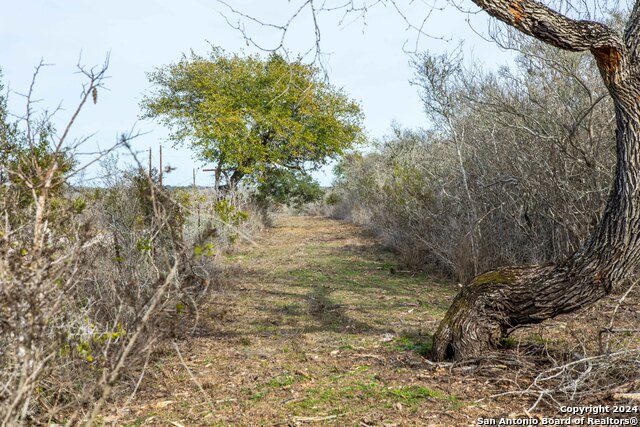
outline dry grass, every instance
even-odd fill
[[[178,343],[179,354],[168,344],[166,353],[154,358],[131,405],[116,404],[103,420],[106,425],[157,426],[297,425],[316,424],[359,426],[473,425],[477,417],[523,416],[536,396],[521,394],[485,399],[493,395],[525,388],[540,370],[541,357],[514,351],[501,352],[501,357],[463,365],[434,365],[421,355],[430,349],[430,337],[456,291],[455,286],[433,281],[423,274],[395,271],[394,257],[356,226],[320,217],[283,217],[258,240],[258,247],[247,246],[228,256],[226,261],[242,271],[230,288],[217,294],[201,313],[209,322],[198,336]],[[567,349],[576,319],[558,320],[544,331],[527,330],[509,345],[544,343],[546,348]]]

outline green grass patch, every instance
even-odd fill
[[[292,376],[294,375],[281,375],[275,377],[266,384],[267,387],[274,388],[280,388],[291,385],[296,382],[304,379],[305,377],[298,375]]]
[[[408,407],[414,406],[427,399],[446,400],[456,405],[460,403],[458,397],[425,387],[416,385],[396,387],[386,387],[383,383],[373,380],[365,380],[339,387],[333,387],[327,386],[310,388],[306,390],[307,396],[301,401],[293,404],[296,408],[316,412],[321,410],[326,411],[329,407],[344,406],[349,407],[354,402],[373,401],[377,404],[391,404],[400,403]]]
[[[402,335],[395,340],[389,344],[399,351],[414,351],[423,356],[429,355],[432,350],[433,343],[431,336],[424,336],[408,334],[406,335]]]
[[[250,398],[250,400],[256,402],[263,399],[267,394],[266,392],[262,391],[261,391],[253,394]]]
[[[409,405],[415,404],[424,399],[428,398],[447,399],[451,401],[452,397],[438,391],[426,387],[413,385],[390,389],[388,391],[388,395],[392,398],[399,401],[404,404]]]

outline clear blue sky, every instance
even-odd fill
[[[133,127],[148,133],[135,141],[134,147],[141,152],[162,143],[165,148],[165,161],[178,169],[167,178],[168,184],[183,185],[191,183],[192,168],[207,166],[193,161],[187,148],[174,149],[165,141],[166,131],[155,122],[138,120],[140,98],[150,88],[145,73],[156,67],[178,60],[182,53],[191,49],[206,54],[210,42],[231,51],[255,52],[237,31],[229,27],[220,13],[224,8],[213,0],[113,0],[109,2],[82,0],[23,0],[5,2],[0,20],[0,66],[5,84],[10,90],[10,109],[17,114],[24,110],[24,100],[16,93],[26,93],[36,64],[42,59],[55,66],[45,68],[38,79],[35,91],[40,107],[53,109],[61,102],[65,110],[56,115],[58,123],[65,123],[78,100],[83,80],[75,68],[82,51],[82,63],[89,65],[100,64],[110,51],[108,90],[100,93],[97,105],[87,105],[73,133],[77,139],[94,133],[89,147],[107,147],[115,141],[118,134]],[[366,118],[365,124],[369,135],[375,138],[386,134],[393,120],[410,127],[424,126],[426,121],[416,89],[409,82],[413,72],[409,65],[409,58],[403,51],[403,45],[414,47],[416,33],[407,30],[402,17],[390,8],[378,7],[368,12],[366,21],[358,20],[348,25],[339,26],[335,17],[327,16],[322,19],[322,50],[331,54],[325,62],[332,83],[343,88],[362,105]],[[451,43],[422,37],[418,49],[438,52],[455,47],[458,40],[464,39],[466,48],[488,65],[507,62],[508,56],[475,34],[465,21],[471,17],[475,29],[486,31],[486,18],[482,15],[467,15],[449,6],[444,12],[437,12],[428,19],[425,31],[431,35],[449,38]],[[283,22],[292,12],[287,0],[228,0],[234,7],[270,22]],[[313,28],[307,15],[302,15],[285,42],[291,54],[303,53],[313,45]],[[405,14],[418,25],[428,10],[425,2],[415,1]],[[248,27],[254,39],[268,45],[274,36],[263,29]],[[212,181],[205,173],[198,173],[198,184],[206,184]],[[330,174],[316,174],[323,184],[330,183]],[[122,161],[128,161],[123,152]]]

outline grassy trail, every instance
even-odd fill
[[[148,368],[130,412],[119,416],[130,425],[218,426],[289,425],[384,426],[471,425],[478,416],[495,414],[472,401],[488,393],[485,378],[451,374],[448,369],[434,366],[420,355],[430,349],[430,337],[456,291],[452,285],[435,281],[423,274],[395,271],[394,257],[356,226],[329,219],[316,217],[283,217],[263,235],[255,246],[247,245],[225,259],[239,271],[233,284],[215,295],[212,302],[199,313],[206,323],[202,334],[179,342],[180,356],[171,348]]]

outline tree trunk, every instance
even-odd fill
[[[218,169],[216,169],[215,187],[218,192],[220,197],[236,189],[240,181],[245,177],[245,173],[241,172],[238,170],[234,170],[231,176],[223,172],[225,178],[225,184],[219,184],[220,180],[218,174]]]
[[[583,247],[564,262],[558,265],[501,268],[477,276],[458,294],[434,335],[433,355],[436,360],[478,357],[498,344],[500,339],[517,326],[538,323],[561,314],[575,311],[600,299],[628,278],[640,261],[640,72],[638,40],[640,29],[640,1],[635,4],[623,39],[603,24],[584,21],[573,21],[537,2],[530,0],[473,0],[493,16],[522,31],[560,48],[577,51],[589,50],[595,57],[604,80],[614,101],[617,127],[616,133],[617,159],[615,180],[602,218]]]

